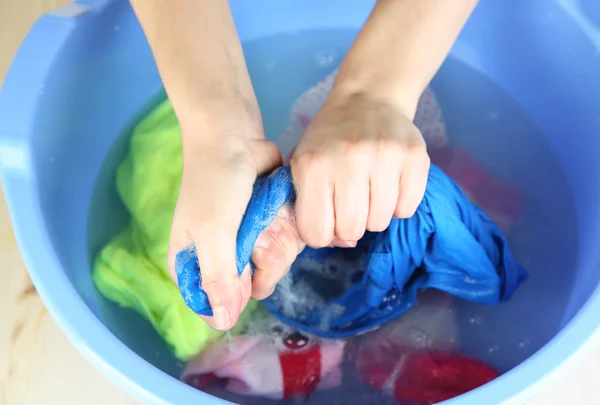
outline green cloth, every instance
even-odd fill
[[[209,342],[221,337],[222,333],[215,331],[206,325],[184,302],[177,287],[170,278],[167,266],[167,257],[170,229],[182,174],[182,148],[180,127],[169,100],[165,100],[136,125],[133,131],[129,152],[118,168],[116,178],[116,186],[119,195],[131,216],[130,225],[107,245],[96,258],[93,271],[93,280],[97,288],[103,296],[123,307],[134,309],[150,321],[159,334],[168,342],[177,358],[186,361],[202,350]],[[252,301],[245,313],[250,312],[256,303]]]

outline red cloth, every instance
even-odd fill
[[[406,405],[428,405],[450,399],[477,388],[491,381],[500,375],[497,371],[484,363],[455,353],[433,352],[420,352],[408,356],[405,361],[404,368],[405,372],[400,374],[395,383],[393,395],[397,400]]]
[[[389,347],[383,352],[380,347],[375,351],[362,351],[359,372],[365,381],[374,388],[383,390],[393,395],[395,399],[404,405],[430,405],[450,399],[479,387],[491,381],[501,375],[496,370],[484,363],[456,353],[431,350],[420,351],[408,354],[398,354],[402,349]]]

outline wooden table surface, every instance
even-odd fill
[[[0,405],[26,405],[49,404],[74,405],[124,405],[137,404],[130,397],[114,386],[89,365],[64,337],[45,309],[28,276],[17,247],[3,193],[0,197],[0,267],[2,274],[0,285],[0,374]],[[585,351],[574,357],[564,375],[556,376],[545,390],[529,405],[572,404],[600,404],[600,339],[594,339]],[[0,83],[2,83],[8,67],[20,43],[35,20],[43,13],[66,4],[68,0],[0,0]]]

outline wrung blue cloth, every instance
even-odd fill
[[[367,233],[354,249],[327,248],[321,249],[305,249],[295,262],[288,276],[280,284],[273,295],[263,302],[275,316],[296,327],[323,337],[345,337],[374,328],[400,315],[414,305],[419,289],[435,288],[467,300],[493,305],[509,299],[518,286],[527,276],[526,271],[516,263],[500,230],[481,210],[470,202],[455,182],[433,164],[430,169],[425,195],[414,216],[408,219],[393,219],[388,229],[379,233]],[[259,235],[272,221],[281,207],[288,203],[293,204],[295,196],[289,167],[281,167],[270,175],[257,181],[237,235],[237,267],[239,275],[249,262],[254,244]],[[176,270],[180,288],[186,303],[198,314],[213,315],[206,295],[201,286],[201,278],[195,249],[191,247],[177,254]]]

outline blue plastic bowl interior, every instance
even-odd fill
[[[509,400],[519,403],[537,391],[540,381],[572,355],[598,329],[600,265],[600,181],[595,175],[600,169],[600,79],[600,5],[594,0],[482,0],[433,84],[440,100],[450,133],[460,144],[501,173],[502,162],[520,177],[521,187],[535,189],[538,206],[561,219],[563,229],[558,237],[540,237],[539,247],[547,258],[531,266],[532,276],[510,303],[499,308],[480,308],[485,324],[479,335],[464,338],[464,349],[506,371],[502,377],[447,404],[494,404]],[[173,404],[218,403],[223,401],[188,387],[176,380],[181,364],[176,363],[152,328],[133,312],[120,309],[99,297],[90,280],[90,268],[95,252],[126,224],[127,216],[114,190],[114,171],[126,149],[128,131],[140,117],[165,96],[146,40],[127,2],[115,0],[89,0],[76,3],[41,18],[28,35],[11,68],[0,97],[0,156],[3,184],[20,246],[33,280],[53,316],[76,347],[105,374],[143,403]],[[277,92],[283,86],[295,96],[329,72],[332,65],[296,73],[297,81],[280,81],[264,66],[270,47],[263,54],[252,48],[276,39],[295,38],[298,53],[303,44],[327,37],[335,59],[343,55],[374,2],[301,0],[296,2],[231,0],[233,11],[265,118],[267,134],[272,136],[283,127],[293,99]],[[487,118],[472,113],[468,100],[479,88],[477,77],[486,77],[497,89],[488,101],[482,93],[478,104],[510,97],[528,115],[528,121],[511,124],[511,119],[494,122],[496,110]],[[540,175],[527,168],[537,155],[556,158],[561,169]],[[491,138],[512,137],[505,148],[472,141],[474,131]],[[539,133],[547,148],[543,151],[527,137],[519,140],[518,133]],[[292,53],[279,61],[291,72],[295,65]],[[490,336],[498,337],[498,346],[489,347]],[[513,114],[508,106],[500,114]],[[473,322],[466,314],[461,323]]]

